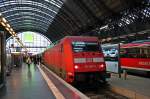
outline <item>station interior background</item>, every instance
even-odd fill
[[[0,56],[0,88],[1,84],[5,83],[6,77],[6,73],[4,65],[6,64],[5,61],[8,62],[9,59],[5,58],[7,53],[14,53],[12,54],[24,53],[24,54],[28,52],[29,55],[34,55],[39,54],[43,52],[47,49],[51,47],[50,44],[53,45],[66,36],[85,36],[98,37],[100,43],[105,45],[106,44],[122,44],[129,43],[134,41],[143,40],[150,40],[150,0],[0,0]]]

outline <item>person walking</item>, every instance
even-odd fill
[[[26,63],[28,64],[28,68],[30,68],[30,64],[32,63],[30,57],[27,57]]]

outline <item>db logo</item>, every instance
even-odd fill
[[[96,65],[86,65],[85,68],[96,68]]]
[[[93,58],[86,58],[86,62],[93,62]]]
[[[150,62],[139,62],[139,65],[143,65],[150,66]]]

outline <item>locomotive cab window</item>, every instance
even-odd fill
[[[83,52],[96,51],[100,51],[99,46],[97,42],[72,42],[72,47],[74,52],[82,52],[85,51]]]

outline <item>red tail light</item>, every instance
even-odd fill
[[[75,65],[74,68],[77,69],[79,68],[78,65]]]
[[[105,70],[105,64],[101,64],[100,66],[99,64],[99,69],[104,70]]]
[[[101,63],[100,68],[104,68],[104,64],[102,64]]]

